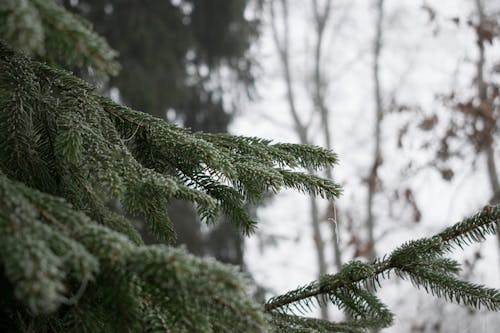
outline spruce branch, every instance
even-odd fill
[[[57,166],[55,174],[43,178],[58,180],[61,195],[69,197],[78,208],[111,226],[110,213],[99,204],[106,196],[118,199],[130,214],[142,213],[147,217],[151,230],[160,239],[172,241],[175,235],[165,207],[171,199],[188,199],[197,203],[199,214],[206,220],[215,219],[219,210],[227,215],[231,221],[247,234],[254,230],[256,223],[245,210],[245,205],[260,200],[264,192],[278,192],[284,186],[311,194],[329,198],[340,195],[340,186],[329,180],[283,168],[302,167],[313,168],[336,163],[335,154],[322,148],[282,144],[272,144],[268,141],[252,138],[196,134],[146,114],[135,111],[96,94],[93,87],[68,73],[31,60],[10,50],[2,44],[0,48],[1,66],[12,66],[6,73],[14,73],[14,67],[27,69],[17,74],[17,80],[32,82],[28,87],[35,89],[30,97],[26,113],[20,113],[25,119],[34,119],[39,133],[48,134],[47,126],[54,129],[48,137],[41,137],[45,153],[40,159],[47,166]],[[4,170],[18,170],[23,175],[37,174],[26,170],[39,168],[35,153],[31,159],[19,158],[21,166],[12,168],[12,160]],[[38,105],[55,105],[59,107],[47,116],[38,118]],[[29,151],[39,152],[30,142],[17,149],[18,156],[26,156]],[[12,121],[6,121],[5,135],[23,138],[12,131]],[[11,94],[14,88],[6,85],[0,92]],[[17,147],[8,143],[6,150]],[[5,81],[10,82],[11,78],[6,74]],[[36,187],[37,183],[33,181],[27,183]],[[13,174],[14,179],[25,180]]]
[[[120,68],[119,64],[116,62],[117,52],[110,48],[106,41],[92,30],[91,24],[85,20],[69,12],[53,0],[33,0],[19,1],[5,0],[0,3],[0,19],[3,23],[0,27],[0,38],[5,40],[11,45],[25,52],[30,55],[39,57],[52,64],[61,64],[66,66],[89,67],[100,77],[105,78],[110,75],[116,75]]]
[[[339,197],[342,192],[341,186],[336,183],[332,180],[301,172],[297,172],[281,169],[279,171],[283,178],[283,182],[286,187],[293,188],[303,193],[307,193],[327,199],[333,199]]]
[[[138,246],[122,235],[96,223],[61,199],[32,189],[18,182],[12,181],[0,173],[0,250],[0,261],[16,291],[17,298],[35,311],[53,313],[61,304],[66,304],[72,295],[77,295],[81,285],[91,281],[83,297],[78,298],[79,306],[70,308],[68,312],[73,321],[80,320],[78,310],[87,306],[86,302],[95,297],[115,308],[114,302],[124,302],[123,315],[127,318],[135,318],[135,323],[147,321],[143,327],[158,327],[163,322],[176,331],[203,332],[231,332],[235,329],[240,332],[261,332],[266,318],[258,306],[245,293],[246,282],[234,267],[226,266],[211,260],[204,260],[188,254],[184,251],[163,246]],[[154,315],[156,308],[138,304],[139,300],[154,304],[161,315]],[[73,274],[79,278],[82,283],[72,284]],[[66,285],[74,285],[74,291],[68,291]],[[66,239],[75,245],[68,249]],[[42,280],[38,275],[44,272]]]
[[[500,205],[497,204],[493,206],[489,205],[484,207],[481,211],[466,219],[461,223],[456,224],[446,229],[437,235],[442,241],[450,245],[456,245],[460,247],[469,243],[483,241],[488,234],[495,234],[495,228],[499,227],[500,213]]]
[[[273,312],[269,320],[273,328],[272,333],[292,333],[315,332],[328,332],[351,333],[362,333],[366,332],[364,327],[354,322],[332,322],[319,319],[302,317],[293,315],[289,315],[277,312]]]
[[[440,271],[436,271],[424,266],[418,267],[415,264],[415,267],[409,268],[407,267],[398,271],[397,274],[404,278],[405,277],[409,278],[412,283],[418,288],[423,288],[426,292],[449,301],[470,306],[477,309],[483,307],[491,311],[498,311],[500,308],[500,291],[496,289],[486,287],[472,283],[460,280],[448,274],[444,274]]]
[[[327,167],[330,167],[338,162],[338,158],[336,154],[330,150],[324,148],[313,146],[298,144],[272,143],[272,141],[260,138],[250,137],[236,136],[225,134],[195,133],[195,135],[206,140],[236,156],[248,156],[263,162],[271,163],[279,167],[286,168],[294,168],[301,167],[316,170]]]
[[[345,265],[341,271],[334,275],[325,275],[319,280],[280,296],[273,297],[264,306],[266,312],[282,311],[291,307],[308,306],[311,299],[325,295],[336,296],[340,291],[355,287],[361,283],[375,286],[380,277],[387,278],[392,270],[402,276],[409,276],[414,285],[421,286],[429,292],[438,296],[442,296],[451,301],[472,306],[478,308],[482,306],[494,311],[500,309],[500,291],[492,289],[459,280],[452,276],[458,272],[457,262],[441,257],[454,244],[462,245],[464,241],[482,241],[487,234],[493,234],[500,220],[500,205],[486,207],[480,212],[462,221],[432,237],[409,242],[394,251],[384,259],[375,261],[369,264],[355,261]],[[351,311],[359,310],[364,313],[360,306],[355,304],[352,295],[339,300],[336,304],[340,307],[351,307]]]
[[[495,310],[500,308],[499,291],[456,279],[459,263],[443,257],[454,248],[482,240],[498,226],[500,206],[490,207],[433,237],[406,243],[387,256],[372,263],[350,262],[338,274],[322,276],[320,280],[268,301],[262,310],[245,292],[247,281],[235,268],[192,256],[181,250],[163,246],[146,246],[131,222],[106,206],[110,199],[119,202],[128,212],[145,214],[158,238],[172,240],[175,236],[165,208],[172,198],[195,202],[202,219],[215,219],[220,209],[245,233],[251,233],[257,225],[244,208],[245,204],[259,199],[265,191],[276,191],[286,187],[331,199],[340,195],[340,186],[334,182],[300,172],[332,167],[337,161],[336,154],[323,148],[279,143],[252,137],[194,133],[118,104],[97,94],[94,87],[67,72],[33,60],[10,49],[0,41],[0,224],[0,280],[11,288],[0,302],[8,319],[19,318],[14,325],[29,332],[41,328],[57,332],[76,330],[91,332],[146,331],[221,333],[238,332],[358,332],[390,325],[393,315],[367,287],[375,290],[381,278],[387,278],[392,271],[430,293],[458,303]],[[53,0],[6,1],[0,2],[0,35],[19,47],[21,38],[27,40],[25,51],[51,63],[90,67],[104,76],[116,73],[115,53],[91,29],[89,24],[68,13]],[[316,302],[331,302],[350,315],[351,321],[336,323],[284,314],[285,310],[307,312]]]

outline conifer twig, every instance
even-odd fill
[[[334,275],[326,275],[318,281],[315,281],[308,285],[289,292],[285,294],[271,298],[264,306],[265,311],[269,312],[280,309],[301,301],[324,294],[329,294],[340,288],[346,287],[364,281],[377,281],[379,275],[385,276],[385,273],[393,269],[406,270],[406,263],[398,260],[395,254],[400,254],[396,251],[421,250],[427,250],[431,251],[436,249],[431,249],[433,242],[437,241],[443,245],[452,241],[459,245],[464,237],[471,240],[482,240],[478,236],[484,233],[494,233],[495,226],[500,220],[500,205],[495,206],[487,206],[479,213],[462,221],[438,234],[431,238],[415,241],[395,251],[385,259],[381,261],[377,260],[370,264],[366,264],[359,262],[353,262],[344,266],[342,271]],[[500,301],[497,294],[496,298],[492,299],[500,308]],[[353,267],[354,264],[359,267]],[[346,274],[346,270],[350,271]]]

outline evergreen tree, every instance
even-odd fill
[[[500,218],[500,206],[488,206],[478,213],[431,237],[409,242],[382,258],[369,263],[354,261],[347,264],[336,275],[324,275],[320,280],[271,299],[263,305],[256,304],[246,293],[247,281],[236,269],[207,259],[201,259],[166,245],[144,245],[133,224],[106,204],[110,198],[117,198],[127,212],[145,214],[153,234],[170,242],[176,237],[166,211],[167,202],[176,198],[194,202],[203,220],[212,221],[220,211],[245,234],[250,234],[257,225],[243,208],[244,203],[257,201],[264,193],[287,187],[328,198],[338,197],[341,188],[332,181],[304,173],[299,170],[331,167],[337,160],[335,154],[322,148],[289,144],[278,144],[257,138],[190,132],[143,113],[132,110],[98,94],[92,86],[69,73],[50,65],[54,62],[63,62],[70,66],[86,66],[104,75],[116,70],[113,51],[82,21],[50,0],[12,0],[0,2],[0,34],[5,41],[0,43],[0,331],[6,332],[358,332],[390,326],[394,314],[371,292],[392,272],[435,295],[460,304],[496,311],[500,310],[500,291],[457,279],[459,264],[445,255],[494,233]],[[331,302],[349,315],[346,322],[331,322],[300,316],[317,302]],[[16,50],[21,46],[31,57]]]
[[[126,105],[164,119],[168,110],[168,119],[193,130],[214,133],[227,132],[237,98],[231,99],[227,95],[239,95],[253,89],[253,61],[249,49],[258,32],[258,20],[249,18],[244,15],[251,0],[222,1],[218,0],[193,0],[178,2],[151,0],[144,1],[128,0],[84,0],[74,1],[64,0],[65,7],[91,21],[95,31],[101,35],[118,51],[120,64],[127,69],[110,78],[108,88],[117,88],[120,93],[120,98]],[[185,245],[190,252],[200,255],[209,254],[220,260],[234,264],[243,265],[243,237],[230,223],[216,223],[206,231],[201,232],[202,226],[192,205],[185,201],[171,201],[168,208],[170,217],[177,233],[176,243]],[[141,234],[147,243],[155,243],[155,238],[146,231],[144,219],[137,219],[141,224]],[[230,81],[235,90],[233,94],[224,93],[223,81]],[[84,77],[89,77],[90,72],[79,73]]]

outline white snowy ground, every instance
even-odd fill
[[[473,9],[474,1],[454,0],[431,2],[438,12],[435,22],[429,22],[429,16],[421,7],[424,2],[407,0],[387,0],[381,71],[384,98],[394,93],[401,102],[421,106],[424,113],[436,112],[443,121],[449,113],[434,97],[440,93],[445,94],[453,87],[470,94],[476,56],[474,33],[465,23]],[[403,149],[396,149],[397,131],[406,119],[419,119],[412,115],[390,114],[383,121],[383,164],[379,171],[385,188],[376,198],[377,235],[386,234],[377,245],[378,254],[386,253],[407,240],[430,235],[480,209],[492,196],[482,156],[474,165],[471,161],[461,161],[457,173],[451,182],[445,182],[435,170],[427,169],[410,178],[402,178],[399,170],[411,160],[417,165],[426,163],[432,156],[419,148],[424,136],[412,130],[405,139]],[[328,76],[332,80],[328,92],[333,132],[333,148],[340,156],[340,163],[335,170],[335,179],[345,187],[339,206],[351,212],[361,236],[365,236],[362,226],[365,216],[366,188],[360,179],[368,173],[373,148],[372,141],[374,110],[371,65],[371,51],[375,14],[372,1],[333,1],[339,6],[332,19],[345,19],[340,30],[328,33],[326,47],[329,51],[326,57]],[[260,222],[259,233],[247,240],[246,261],[257,282],[269,289],[269,295],[280,294],[314,280],[317,274],[316,261],[309,218],[309,202],[306,196],[286,190],[258,212]],[[441,332],[498,332],[500,328],[500,315],[488,313],[468,315],[468,310],[456,305],[446,305],[421,291],[414,289],[408,282],[394,279],[386,282],[379,294],[396,314],[396,325],[382,332],[411,332],[411,325],[428,324],[426,332],[433,332],[432,324],[441,320]],[[286,102],[280,66],[276,58],[269,29],[267,28],[259,50],[263,77],[258,84],[259,99],[248,104],[232,126],[232,133],[263,137],[282,142],[297,142]],[[295,0],[292,4],[293,67],[298,108],[306,120],[311,110],[307,89],[307,71],[311,65],[305,47],[314,41],[310,31],[308,2]],[[495,237],[491,236],[487,241],[458,254],[460,261],[472,257],[474,250],[480,248],[483,258],[479,260],[470,280],[500,288],[499,256]],[[390,190],[411,185],[423,215],[421,223],[412,223],[409,208],[396,204],[395,209],[400,219],[396,220],[388,214]],[[351,259],[352,254],[341,234],[341,243],[344,249],[344,261]],[[488,54],[499,56],[499,43],[488,49]],[[329,226],[323,225],[325,240],[330,237]],[[462,23],[458,27],[450,20],[456,16]],[[329,262],[333,273],[333,258],[329,252]],[[319,134],[316,142],[322,143]]]

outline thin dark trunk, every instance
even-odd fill
[[[368,237],[368,250],[365,256],[371,260],[375,258],[376,254],[375,247],[374,228],[375,224],[374,207],[374,199],[377,190],[378,174],[378,169],[382,162],[381,151],[381,125],[383,117],[383,109],[380,76],[380,57],[382,46],[382,26],[384,15],[383,5],[385,0],[378,0],[376,10],[377,10],[376,27],[373,54],[373,66],[372,71],[374,83],[375,115],[374,138],[374,145],[373,160],[367,180],[368,185],[367,206],[367,213],[366,226]]]
[[[325,255],[325,244],[321,236],[319,214],[316,197],[312,197],[310,200],[311,208],[311,214],[313,230],[313,237],[316,249],[318,262],[318,275],[321,277],[327,273],[327,269]],[[321,304],[321,319],[328,319],[327,306]]]
[[[496,166],[494,150],[493,143],[494,145],[494,138],[492,134],[490,140],[487,140],[485,149],[487,169],[491,188],[493,193],[492,199],[490,201],[491,204],[497,204],[500,200],[500,185],[498,173]],[[479,57],[476,65],[477,75],[476,81],[478,92],[478,96],[481,102],[487,102],[487,86],[484,77],[485,53],[484,41],[480,38],[478,38],[478,44]],[[483,5],[481,0],[476,0],[475,2],[477,11],[479,18],[479,25],[483,25],[486,19]],[[497,232],[498,250],[500,254],[500,228],[497,227]]]
[[[287,93],[287,100],[290,112],[294,121],[294,126],[299,139],[302,144],[310,144],[308,137],[308,128],[301,121],[296,108],[295,97],[293,90],[293,81],[291,73],[289,57],[289,39],[288,4],[287,0],[280,0],[283,11],[283,38],[280,40],[277,27],[277,19],[274,6],[274,2],[271,2],[271,25],[274,42],[278,51],[283,69]],[[313,231],[313,238],[317,255],[318,273],[319,277],[327,273],[327,266],[325,256],[325,244],[320,231],[320,223],[318,207],[316,198],[312,197],[310,202],[311,206],[311,220]],[[328,319],[327,305],[321,305],[321,319]],[[312,170],[307,171],[312,174]]]
[[[325,96],[326,85],[325,80],[322,74],[322,54],[325,28],[330,16],[331,2],[330,0],[327,1],[324,8],[320,8],[316,0],[313,0],[314,21],[316,32],[316,41],[314,49],[314,89],[313,96],[315,108],[320,114],[324,139],[326,148],[331,149],[332,142],[329,119],[330,112],[326,105]],[[332,228],[332,240],[334,252],[334,261],[337,271],[340,271],[342,264],[341,252],[337,228],[338,224],[336,217],[332,216],[331,219],[333,219],[330,224]],[[337,212],[338,217],[338,210],[334,200],[330,200],[328,211],[332,211]],[[331,168],[326,168],[326,177],[333,180],[333,172]]]

